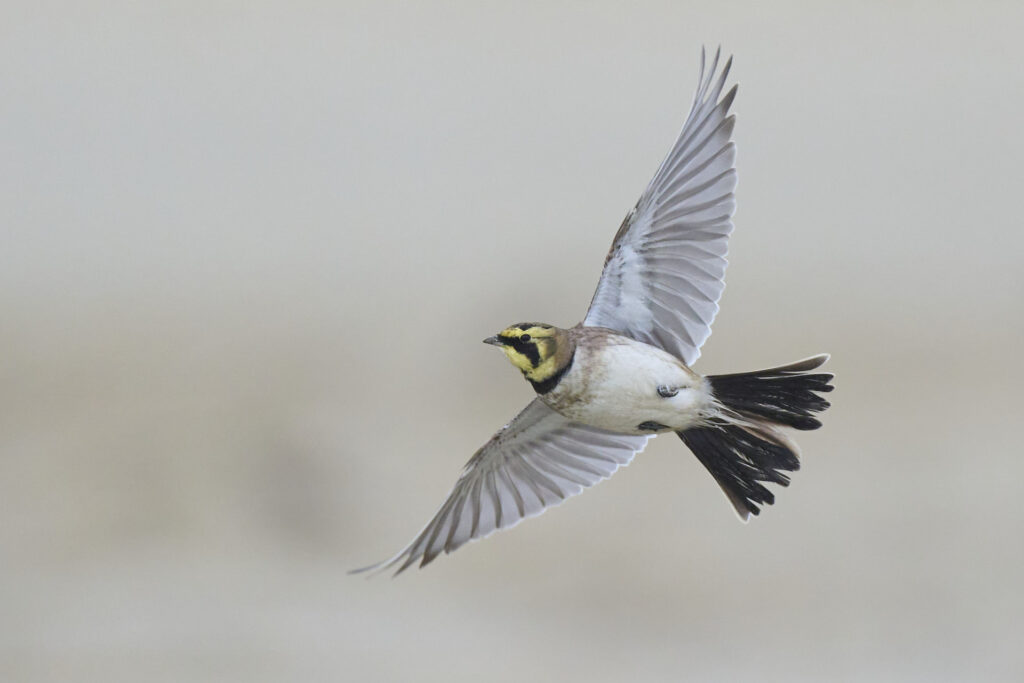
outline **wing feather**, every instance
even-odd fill
[[[569,421],[536,398],[471,458],[448,497],[431,520],[406,548],[390,559],[355,572],[382,570],[397,566],[396,575],[417,562],[423,567],[441,554],[452,552],[467,542],[485,537],[497,530],[510,527],[529,517],[534,516],[610,476],[642,449],[650,437],[615,434]]]
[[[583,325],[609,328],[670,351],[691,366],[699,356],[700,348],[709,335],[724,286],[728,237],[733,228],[736,147],[732,139],[736,118],[729,113],[736,96],[737,85],[723,94],[733,59],[728,59],[718,74],[720,51],[716,52],[708,70],[702,50],[698,85],[689,115],[673,147],[616,235]]]

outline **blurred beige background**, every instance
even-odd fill
[[[1019,208],[1024,157],[1024,9],[1020,3],[867,3],[839,10],[814,3],[79,3],[17,3],[0,7],[0,676],[4,681],[713,681],[1023,680],[1021,355],[1024,326],[1024,239]],[[467,457],[529,399],[530,389],[482,337],[519,318],[571,325],[583,315],[611,237],[670,144],[690,104],[701,43],[721,44],[736,56],[740,200],[723,308],[697,369],[707,372],[753,369],[829,350],[838,386],[824,430],[800,436],[806,466],[759,520],[741,526],[708,475],[675,438],[658,439],[630,468],[567,505],[396,580],[350,578],[345,571],[396,552],[434,512]]]

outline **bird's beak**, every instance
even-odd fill
[[[484,343],[497,346],[504,346],[503,342],[496,336],[492,336],[483,340]]]

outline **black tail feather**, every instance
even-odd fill
[[[790,478],[782,472],[799,470],[800,463],[796,452],[788,447],[765,439],[738,426],[724,425],[698,428],[677,433],[698,459],[709,471],[721,487],[740,516],[745,520],[751,515],[759,515],[761,504],[770,505],[774,503],[774,494],[760,482],[789,486]]]
[[[808,372],[821,366],[829,357],[821,355],[785,366],[755,372],[707,377],[713,395],[724,410],[711,424],[677,433],[717,481],[741,517],[745,519],[760,512],[759,505],[774,504],[774,496],[764,483],[788,486],[790,479],[784,472],[797,471],[800,466],[798,448],[775,428],[782,426],[803,430],[817,429],[822,423],[813,415],[828,408],[831,404],[817,394],[832,391],[832,374]]]
[[[707,378],[714,396],[725,407],[742,415],[801,430],[812,430],[821,427],[821,422],[812,415],[830,407],[830,403],[813,392],[829,393],[833,388],[829,383],[834,377],[829,373],[808,374],[806,371],[815,369],[824,363],[829,357],[822,355],[789,365],[755,372],[711,376]]]

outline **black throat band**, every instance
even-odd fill
[[[538,382],[528,378],[538,395],[546,394],[555,388],[562,378],[572,367],[575,355],[575,349],[567,364],[550,377],[542,381]]]

